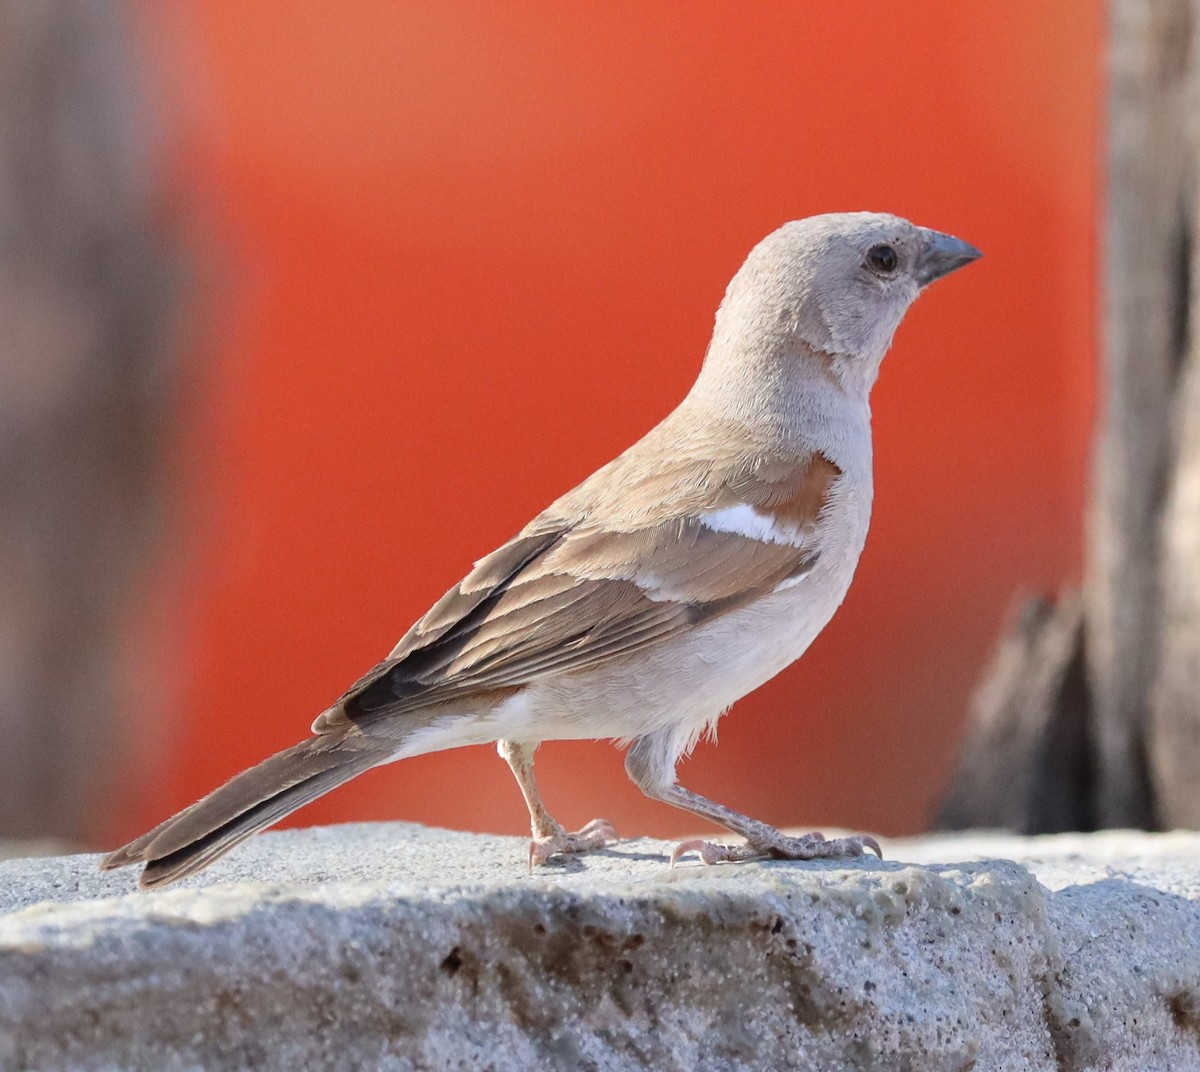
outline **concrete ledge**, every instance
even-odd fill
[[[465,835],[400,824],[366,824],[266,834],[179,888],[152,894],[130,892],[131,873],[98,874],[92,855],[0,862],[0,1070],[339,1069],[632,1069],[995,1070],[1200,1070],[1200,836],[1116,833],[1036,839],[978,836],[892,841],[884,847],[900,861],[666,867],[663,842],[638,841],[527,876],[519,839]]]

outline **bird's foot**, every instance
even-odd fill
[[[607,820],[598,818],[591,821],[576,832],[567,832],[561,829],[546,837],[535,838],[530,842],[528,859],[530,871],[536,865],[542,865],[556,855],[581,853],[605,848],[609,844],[619,840],[619,836],[613,824]]]
[[[768,858],[798,860],[844,857],[859,857],[869,850],[882,860],[882,852],[877,840],[867,835],[861,835],[830,839],[815,831],[795,838],[776,832],[738,845],[729,846],[693,839],[679,843],[671,854],[671,867],[688,852],[696,852],[703,864],[710,864]]]

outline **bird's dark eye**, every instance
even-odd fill
[[[896,270],[898,263],[898,256],[894,248],[885,244],[872,247],[868,252],[866,258],[866,264],[872,271],[882,275],[890,275]]]

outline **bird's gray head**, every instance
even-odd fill
[[[790,351],[802,357],[806,350],[828,358],[847,385],[869,390],[893,336],[909,306],[929,283],[978,258],[981,252],[958,238],[920,227],[893,215],[860,212],[821,215],[787,223],[759,242],[730,283],[717,317],[713,349],[754,350],[786,363]]]

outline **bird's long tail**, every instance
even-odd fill
[[[316,736],[283,751],[250,768],[141,837],[105,857],[99,866],[105,870],[144,862],[138,885],[145,888],[165,885],[203,869],[244,840],[358,774],[383,761],[395,748],[395,742],[372,741],[357,734]]]

